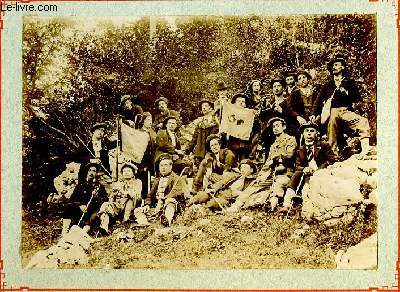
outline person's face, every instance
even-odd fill
[[[245,108],[246,106],[245,98],[241,97],[238,97],[235,102],[235,104],[241,107]]]
[[[303,74],[299,74],[301,75],[298,75],[298,85],[303,88],[306,87],[307,87],[308,83],[309,85],[309,80],[307,76]]]
[[[202,103],[202,107],[201,105],[203,115],[206,115],[212,111],[212,107],[207,103],[206,102]]]
[[[166,102],[164,101],[159,101],[158,106],[158,107],[160,111],[164,111],[168,109],[168,106]]]
[[[255,81],[254,83],[253,81],[252,87],[252,91],[255,92],[259,92],[261,89],[261,83],[259,81]]]
[[[227,90],[225,89],[223,90],[219,90],[218,93],[218,97],[220,98],[227,97]]]
[[[218,154],[220,150],[220,144],[219,139],[214,139],[210,141],[210,149],[213,154]]]
[[[134,178],[134,171],[129,167],[125,167],[122,171],[122,176],[124,180],[129,180],[133,178]]]
[[[170,174],[172,171],[172,160],[166,159],[164,159],[160,161],[159,166],[159,171],[162,176],[166,176]]]
[[[93,133],[93,137],[95,140],[99,140],[103,138],[104,138],[105,132],[103,128],[97,128],[99,129],[95,129]]]
[[[282,134],[286,127],[281,121],[275,121],[272,125],[272,130],[274,134],[275,135],[277,136]]]
[[[343,62],[334,62],[332,68],[332,73],[335,74],[339,74],[343,72],[344,68],[343,64],[341,63]]]
[[[289,76],[285,78],[286,84],[289,86],[294,86],[295,84],[295,80],[294,76]]]
[[[167,130],[171,131],[175,131],[177,127],[177,121],[174,119],[169,119],[167,122],[166,126]]]
[[[144,126],[148,128],[150,128],[152,125],[152,116],[148,116],[144,119],[143,124]]]
[[[274,94],[279,96],[280,95],[282,94],[284,89],[281,83],[279,82],[274,82],[273,85],[273,92]]]
[[[315,140],[317,133],[316,129],[312,128],[305,128],[303,132],[304,139],[308,142],[311,142]]]
[[[124,108],[129,110],[132,109],[132,105],[133,105],[131,100],[129,98],[126,102],[125,100],[124,107]]]
[[[240,171],[241,175],[246,176],[248,176],[252,174],[253,172],[253,170],[251,166],[246,163],[242,163],[240,166]]]
[[[88,170],[86,179],[88,180],[86,181],[91,181],[95,179],[97,174],[97,168],[95,166],[91,166]]]

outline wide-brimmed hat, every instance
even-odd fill
[[[297,76],[296,71],[292,70],[288,70],[283,73],[285,74],[283,74],[285,79],[288,77],[293,76],[297,82]]]
[[[206,140],[206,145],[210,146],[209,145],[210,141],[216,139],[218,139],[221,143],[221,139],[219,135],[215,134],[212,134],[208,136]]]
[[[105,123],[99,122],[101,123],[97,123],[92,126],[90,130],[92,131],[90,132],[93,132],[97,129],[101,128],[106,129],[108,128],[108,125]]]
[[[203,99],[199,101],[199,106],[201,110],[201,108],[203,103],[207,103],[212,107],[210,108],[214,108],[214,103],[209,100],[205,99]]]
[[[218,82],[217,86],[217,90],[219,91],[226,90],[228,89],[227,84],[226,86],[225,82],[221,81],[219,82]]]
[[[245,159],[241,160],[241,161],[239,165],[239,169],[240,167],[240,165],[245,164],[249,165],[252,169],[254,174],[256,171],[257,173],[257,168],[254,162],[249,159]]]
[[[301,125],[299,130],[300,130],[301,133],[303,133],[304,129],[309,128],[313,128],[317,130],[318,132],[319,130],[318,125],[315,123],[308,121],[310,122],[307,122]]]
[[[138,170],[138,167],[132,163],[128,162],[124,163],[121,167],[120,172],[122,173],[124,168],[128,168],[127,167],[132,169],[134,174],[136,174]]]
[[[270,87],[272,88],[274,83],[279,82],[282,86],[283,87],[285,88],[286,87],[286,83],[284,79],[283,81],[283,79],[279,77],[274,77],[276,78],[272,78],[270,82]]]
[[[267,128],[271,127],[274,122],[277,121],[281,121],[282,123],[282,124],[286,125],[286,121],[283,118],[279,117],[273,117],[269,119],[267,123]]]
[[[234,104],[235,104],[237,99],[240,98],[244,98],[245,100],[246,106],[248,102],[248,100],[247,96],[243,93],[238,93],[234,95],[231,99],[231,103]]]
[[[343,54],[336,54],[327,64],[327,68],[329,72],[332,72],[332,68],[334,63],[339,62],[341,62],[344,67],[348,66],[345,58]]]
[[[157,106],[160,101],[163,101],[168,104],[168,99],[164,97],[159,97],[161,98],[156,99],[154,103],[156,106]]]
[[[162,153],[164,154],[159,155],[156,160],[155,163],[159,165],[159,163],[163,160],[169,160],[173,161],[173,159],[172,155],[167,153]]]
[[[296,74],[296,78],[297,80],[299,75],[303,75],[308,76],[306,77],[310,80],[312,80],[312,77],[310,73],[303,69],[299,69]]]
[[[125,102],[129,100],[133,101],[133,100],[137,99],[137,96],[135,95],[132,96],[132,95],[125,94],[127,95],[123,95],[121,98],[120,104],[123,105]]]
[[[165,127],[168,121],[172,119],[178,120],[176,116],[170,115],[166,117],[163,122],[163,126]]]

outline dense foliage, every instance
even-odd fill
[[[112,22],[99,22],[94,29],[85,29],[85,24],[72,18],[25,18],[23,30],[23,94],[24,98],[23,143],[24,198],[36,199],[48,192],[54,178],[70,155],[75,151],[80,139],[87,141],[89,128],[94,122],[105,121],[113,123],[120,96],[124,94],[136,94],[144,108],[151,111],[154,100],[161,95],[168,97],[173,107],[180,110],[185,124],[197,116],[196,102],[202,98],[215,98],[217,81],[223,80],[231,87],[231,93],[243,90],[249,80],[256,78],[267,80],[286,70],[300,67],[309,69],[315,74],[314,83],[322,83],[327,76],[326,62],[335,52],[342,52],[346,54],[352,76],[359,81],[364,100],[357,109],[370,120],[374,136],[376,136],[376,25],[374,15],[324,15],[320,16],[263,17],[259,16],[235,17],[178,17],[173,24],[164,18],[145,17],[135,22],[117,25]]]

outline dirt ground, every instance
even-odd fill
[[[156,221],[147,227],[135,227],[131,224],[118,224],[113,227],[111,236],[97,237],[91,248],[89,264],[85,266],[69,266],[63,268],[113,268],[117,269],[138,268],[177,269],[271,269],[308,268],[331,269],[335,268],[334,259],[337,251],[357,243],[376,231],[376,210],[360,213],[353,221],[329,227],[319,223],[304,222],[294,216],[288,219],[276,214],[269,214],[262,210],[243,211],[235,214],[216,214],[199,207],[193,207],[180,216],[172,227],[166,228]],[[38,218],[25,212],[23,216],[21,249],[22,265],[26,265],[35,252],[49,247],[57,241],[61,231],[61,219],[53,215],[46,218]]]

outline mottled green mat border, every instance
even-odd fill
[[[58,13],[39,14],[45,16],[78,15],[208,15],[238,15],[259,14],[268,15],[317,14],[376,13],[378,24],[378,113],[379,201],[379,269],[375,271],[286,270],[178,270],[76,270],[22,271],[19,253],[21,216],[21,153],[22,63],[21,59],[22,27],[22,13],[5,13],[2,34],[2,159],[2,251],[6,281],[14,287],[27,286],[34,288],[112,288],[201,288],[234,289],[243,288],[247,289],[288,288],[296,289],[339,288],[362,288],[390,286],[395,282],[397,251],[397,194],[397,151],[398,147],[397,118],[397,37],[396,18],[392,4],[385,1],[379,2],[368,2],[368,0],[338,1],[286,1],[196,1],[86,2],[53,2],[58,5]]]

